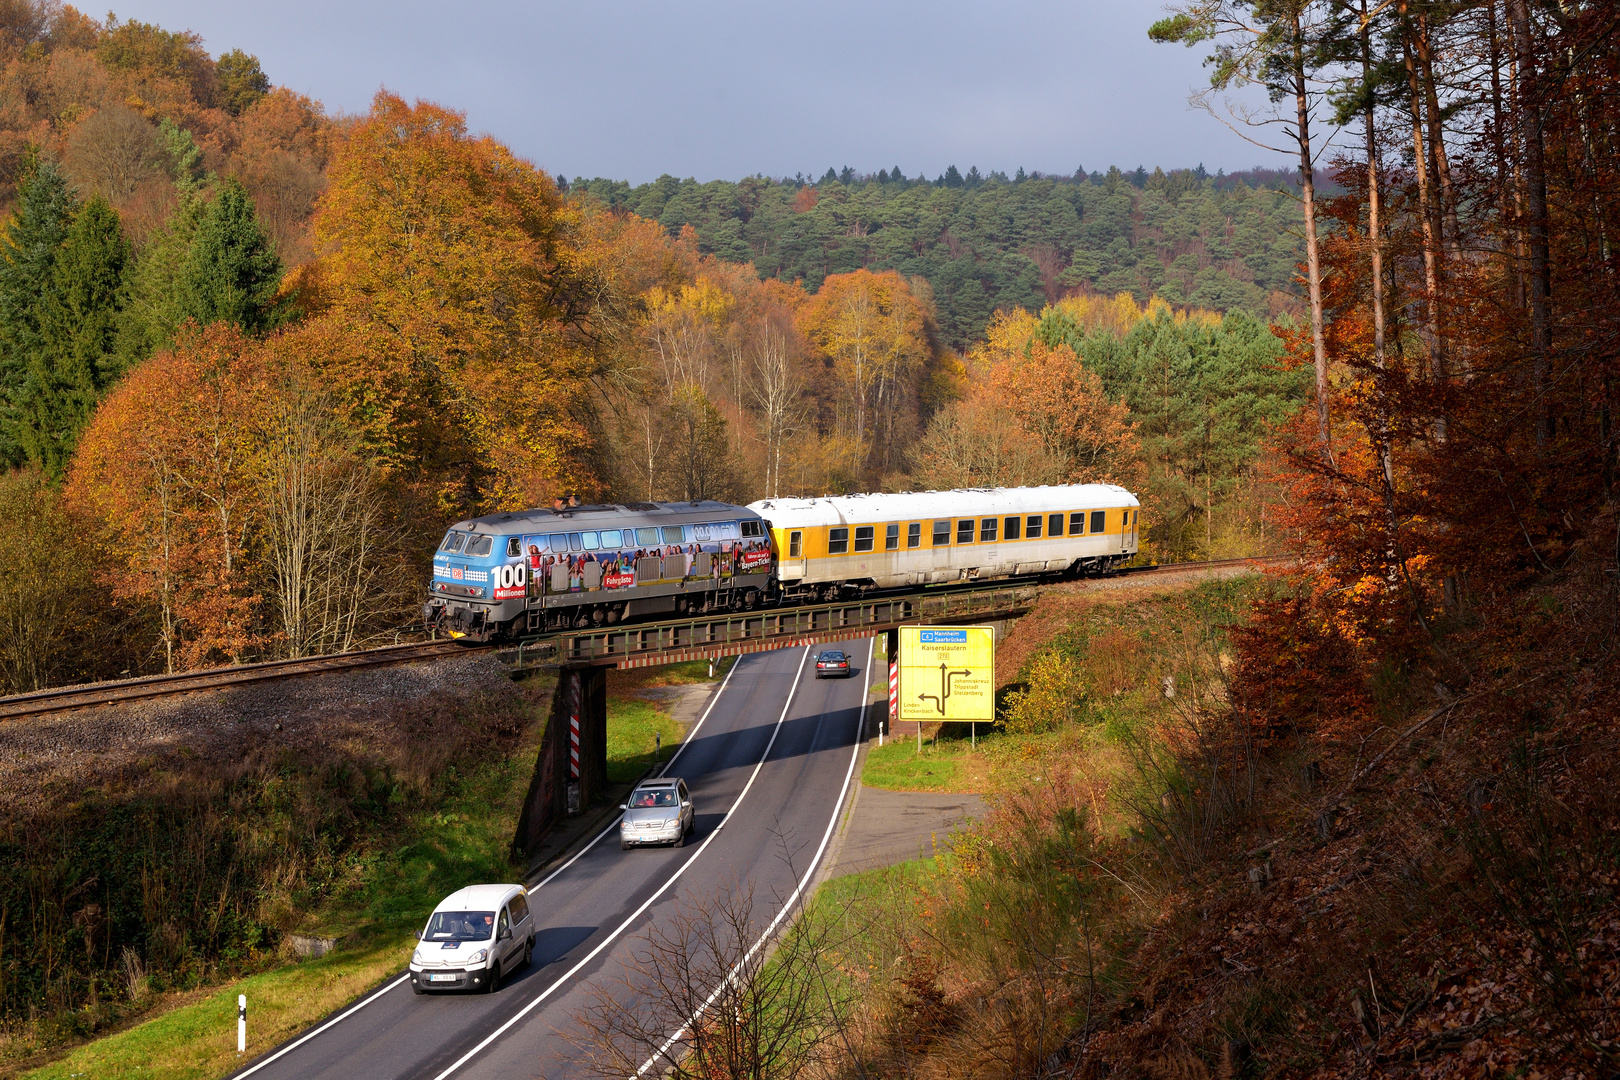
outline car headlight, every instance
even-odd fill
[[[678,816],[673,818],[669,819],[664,822],[664,827],[668,828],[671,827],[677,827],[680,823],[680,818]]]
[[[620,825],[621,829],[629,829],[632,827],[630,822],[627,820],[621,820]]]
[[[419,949],[412,952],[413,953],[411,962],[416,965],[420,966],[423,962]]]
[[[488,957],[488,951],[485,949],[481,949],[468,956],[465,962],[467,966],[475,965],[484,962]]]

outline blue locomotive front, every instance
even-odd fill
[[[483,642],[551,630],[616,624],[627,619],[690,612],[752,609],[774,592],[774,556],[767,524],[749,508],[711,501],[684,503],[642,503],[531,510],[458,521],[448,530],[435,556],[424,617],[428,628]]]

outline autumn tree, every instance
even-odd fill
[[[183,337],[177,346],[131,372],[98,410],[82,436],[67,484],[69,507],[102,523],[113,558],[105,570],[112,596],[148,602],[159,614],[159,645],[166,671],[216,660],[237,660],[253,654],[259,634],[253,619],[255,599],[244,551],[254,525],[253,446],[246,436],[255,401],[264,390],[263,360],[255,347],[232,324],[220,323]]]
[[[588,459],[590,428],[583,420],[584,381],[602,363],[590,333],[595,291],[574,237],[580,211],[562,201],[553,181],[491,138],[469,136],[463,116],[429,103],[410,104],[383,91],[332,164],[330,186],[321,198],[315,226],[328,309],[309,341],[372,456],[410,480],[431,486],[444,513],[458,516],[468,510],[532,505],[566,489],[590,490],[597,482]]]
[[[870,465],[881,470],[899,463],[901,450],[897,436],[913,405],[907,398],[929,358],[928,314],[904,278],[892,271],[875,274],[863,269],[849,274],[829,276],[799,315],[803,332],[831,365],[842,393],[840,414],[854,467],[859,471]]]

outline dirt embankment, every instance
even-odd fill
[[[291,751],[302,757],[321,749],[375,750],[399,740],[401,733],[392,718],[401,705],[431,696],[461,699],[512,692],[505,668],[490,654],[471,654],[414,663],[278,681],[96,707],[50,716],[0,723],[0,803],[13,812],[60,794],[70,794],[91,784],[147,771],[169,760],[236,762],[251,753]]]

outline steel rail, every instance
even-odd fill
[[[614,663],[618,666],[640,666],[822,642],[829,633],[889,627],[895,617],[851,619],[841,610],[860,606],[861,601],[840,604],[767,608],[745,613],[718,613],[714,619],[683,619],[626,625],[594,631],[565,631],[526,641],[516,649],[516,667],[547,666],[561,662]],[[0,721],[259,682],[325,674],[430,659],[490,649],[495,647],[433,640],[313,657],[206,669],[96,684],[67,686],[0,698]],[[1014,601],[978,606],[972,598],[977,593],[1037,588],[1001,580],[883,595],[863,602],[888,605],[905,600],[907,610],[898,617],[1012,617],[1028,609],[1027,594]],[[1270,556],[1121,568],[1118,574],[1130,576],[1282,562],[1294,556]],[[609,634],[636,636],[634,657],[589,646],[582,649],[560,647],[563,639]],[[760,633],[761,627],[729,626],[768,618],[793,622],[772,633]],[[967,602],[965,611],[955,605],[958,598]]]
[[[0,720],[9,720],[87,707],[276,680],[403,663],[465,653],[477,648],[446,641],[429,641],[303,658],[207,669],[98,684],[69,686],[0,698]]]

